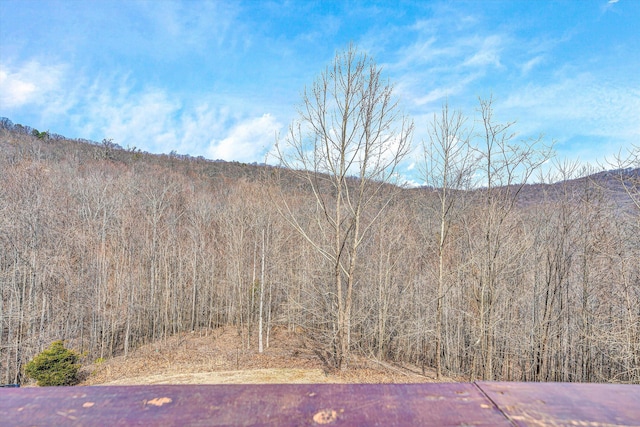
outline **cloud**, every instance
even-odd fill
[[[197,51],[211,53],[212,49],[230,52],[239,50],[239,46],[249,43],[245,39],[247,35],[245,24],[238,19],[239,9],[238,5],[232,2],[200,2],[186,5],[179,2],[165,2],[162,7],[158,7],[154,2],[139,4],[141,16],[148,18],[154,35],[152,39],[156,45],[163,53],[178,54],[185,51],[185,47]],[[136,34],[140,37],[145,37],[145,34]]]
[[[126,82],[122,80],[118,88],[104,89],[104,83],[95,85],[102,88],[91,95],[87,101],[86,124],[83,129],[83,134],[102,135],[125,147],[137,147],[143,150],[158,153],[166,153],[175,151],[181,154],[202,155],[212,159],[234,160],[247,162],[262,161],[265,153],[274,142],[274,135],[282,126],[271,114],[264,114],[260,117],[246,118],[241,111],[233,115],[229,106],[217,105],[210,100],[204,99],[193,105],[170,97],[168,93],[158,88],[148,88],[139,93],[134,93]]]
[[[542,63],[543,61],[543,57],[542,55],[538,55],[524,63],[521,67],[521,72],[523,75],[527,75],[534,67]]]
[[[449,84],[432,90],[425,95],[420,97],[414,95],[413,102],[415,105],[420,106],[432,103],[446,99],[448,97],[462,93],[470,84],[482,76],[484,73],[480,72],[476,72],[460,78],[458,81],[453,81]]]
[[[0,104],[4,113],[15,118],[18,110],[27,112],[33,116],[27,124],[40,123],[64,123],[68,126],[66,130],[51,129],[71,137],[78,136],[99,141],[107,138],[124,147],[134,147],[154,153],[165,153],[176,151],[182,154],[210,156],[227,160],[262,161],[265,152],[273,143],[274,133],[282,127],[273,115],[267,114],[252,118],[252,112],[242,108],[243,102],[211,94],[188,100],[170,93],[166,89],[149,86],[141,88],[126,76],[117,75],[97,77],[90,85],[82,76],[73,81],[65,73],[65,67],[58,65],[45,66],[40,62],[33,60],[13,68],[3,65],[0,69]]]
[[[609,1],[601,7],[601,10],[606,13],[607,12],[613,10],[618,7],[617,4],[620,1],[618,0],[609,0]]]
[[[9,74],[5,69],[0,69],[0,102],[4,107],[12,108],[23,105],[29,102],[30,99],[36,91],[36,86],[33,82],[24,81],[21,77],[14,74]]]
[[[86,123],[81,130],[84,135],[95,135],[100,134],[97,139],[110,138],[122,146],[135,146],[154,152],[169,152],[176,148],[178,139],[173,127],[175,115],[180,111],[180,103],[169,98],[166,93],[159,89],[147,89],[141,93],[132,93],[129,89],[122,87],[114,94],[107,90],[100,90],[85,100],[86,109],[78,114],[86,114],[85,117],[77,117],[77,121]]]
[[[0,106],[9,110],[15,110],[30,105],[44,105],[56,98],[59,94],[64,76],[66,67],[60,64],[48,65],[43,64],[36,60],[32,60],[17,67],[12,67],[7,64],[0,64]]]
[[[500,54],[503,48],[502,38],[498,35],[490,35],[480,40],[472,39],[468,42],[472,55],[466,59],[464,61],[462,65],[469,67],[485,67],[490,66],[501,67]]]
[[[441,103],[444,99],[467,92],[472,85],[496,69],[505,70],[502,58],[503,52],[511,47],[510,37],[497,32],[489,32],[473,36],[468,35],[470,28],[444,28],[440,31],[436,31],[443,26],[434,19],[429,25],[416,24],[406,29],[407,32],[417,32],[411,39],[415,40],[398,49],[394,59],[383,67],[391,73],[395,81],[400,82],[396,85],[397,93],[414,108],[422,110],[430,104]],[[419,110],[411,112],[419,115]]]
[[[264,107],[247,105],[246,101],[227,95],[212,93],[195,97],[171,93],[165,88],[140,85],[125,75],[98,76],[91,82],[81,75],[71,77],[67,72],[68,67],[59,64],[45,65],[35,59],[16,66],[0,65],[0,104],[3,113],[15,117],[17,110],[26,111],[34,117],[30,123],[65,123],[68,130],[51,129],[71,137],[78,136],[98,141],[107,138],[124,147],[134,147],[154,153],[167,153],[175,151],[181,154],[202,155],[216,159],[233,160],[249,162],[263,161],[265,152],[274,144],[274,135],[283,127],[274,116],[264,111]]]
[[[241,161],[261,161],[260,156],[263,156],[274,143],[276,134],[281,130],[282,126],[274,117],[269,114],[265,114],[260,117],[248,119],[238,123],[229,130],[227,137],[218,141],[216,140],[212,141],[207,151],[212,159],[234,160]]]
[[[615,151],[622,146],[627,146],[640,138],[640,123],[638,119],[640,112],[640,89],[618,86],[615,82],[598,79],[587,72],[576,76],[559,77],[554,81],[547,84],[530,84],[515,91],[503,101],[498,103],[496,110],[518,119],[518,128],[525,134],[543,133],[559,142],[559,149],[566,142],[582,147],[587,154],[582,155],[582,159],[590,161]],[[574,157],[579,153],[573,152],[568,154]]]
[[[633,115],[640,111],[640,91],[621,88],[611,83],[597,80],[589,74],[585,73],[574,78],[563,78],[548,84],[530,84],[516,91],[501,103],[501,107],[512,110],[519,110],[529,112],[523,118],[534,116],[544,121],[587,121],[583,129],[593,128],[593,132],[600,134],[613,136],[627,133],[627,129],[637,129],[637,120],[631,120]]]
[[[403,177],[405,181],[401,181],[399,185],[400,185],[407,188],[418,188],[425,185],[425,182],[421,181],[419,181],[405,177]]]

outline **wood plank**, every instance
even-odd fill
[[[381,385],[359,384],[281,385],[197,385],[113,386],[30,388],[0,390],[0,425],[110,425],[174,425],[178,426],[205,425],[211,426],[224,425],[330,426],[353,425],[382,426],[404,425],[443,426],[475,425],[480,426],[505,426],[512,425],[475,384],[389,384]]]
[[[498,382],[477,382],[478,386],[504,413],[517,426],[540,426],[544,425],[561,426],[640,426],[640,386],[634,385],[558,383],[520,383]]]

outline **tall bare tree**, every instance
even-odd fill
[[[510,221],[522,190],[531,176],[550,158],[552,153],[549,147],[545,146],[542,137],[518,141],[514,128],[515,122],[499,123],[494,116],[493,99],[480,99],[479,112],[481,126],[478,137],[479,141],[476,148],[479,157],[481,177],[478,185],[483,187],[479,194],[482,199],[477,212],[481,215],[478,219],[480,239],[472,250],[477,256],[475,263],[475,285],[473,289],[479,319],[477,343],[480,353],[479,363],[482,379],[494,379],[493,366],[495,345],[494,334],[495,328],[500,319],[500,313],[496,313],[496,303],[500,292],[499,285],[504,279],[503,274],[508,272],[507,261],[515,255],[505,244],[510,231],[514,231],[514,222]]]
[[[445,248],[449,240],[449,233],[453,220],[464,197],[464,191],[470,189],[476,162],[470,145],[471,129],[466,127],[466,119],[460,111],[450,111],[448,104],[444,104],[439,117],[436,113],[428,127],[428,141],[423,142],[423,177],[425,184],[437,194],[437,212],[433,212],[438,219],[439,229],[436,246],[436,251],[438,260],[437,273],[436,317],[435,334],[435,359],[437,378],[441,378],[442,370],[441,364],[442,348],[443,301],[446,284]]]
[[[332,356],[337,367],[346,367],[349,359],[352,304],[359,250],[362,241],[394,194],[383,192],[386,184],[396,182],[398,165],[408,153],[414,124],[401,115],[397,100],[393,97],[393,87],[381,77],[381,70],[371,58],[351,46],[345,51],[337,54],[331,66],[323,72],[312,86],[304,91],[298,119],[291,125],[286,137],[277,143],[276,154],[282,165],[298,172],[314,195],[317,207],[313,224],[319,233],[312,234],[311,229],[296,217],[283,198],[282,209],[287,219],[325,259],[332,270],[333,286],[331,290],[334,331]]]

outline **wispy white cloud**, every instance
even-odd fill
[[[471,55],[466,59],[464,61],[462,65],[469,67],[485,67],[489,66],[500,67],[502,66],[500,57],[503,46],[502,36],[492,34],[480,40],[472,39],[469,44]]]
[[[175,54],[179,54],[187,49],[193,49],[197,51],[222,49],[226,51],[232,51],[240,49],[249,41],[245,39],[248,33],[244,24],[238,19],[239,11],[238,3],[232,2],[202,1],[195,4],[187,4],[179,2],[164,2],[160,8],[155,2],[139,3],[141,11],[151,22],[154,33],[153,41],[157,45],[164,45],[162,51],[169,49]],[[143,33],[137,35],[144,37]]]
[[[582,160],[592,161],[599,157],[617,151],[620,147],[640,139],[640,89],[618,86],[615,82],[599,80],[589,73],[585,73],[575,76],[561,76],[555,81],[545,84],[530,84],[516,90],[496,107],[502,111],[508,111],[511,116],[519,118],[518,127],[526,134],[544,133],[550,138],[558,140],[560,152],[565,150],[564,143],[570,142],[574,145],[571,152],[564,153],[575,156],[579,154],[580,139],[584,141]],[[597,151],[590,142],[594,140],[601,141]]]
[[[266,152],[269,150],[274,143],[276,134],[281,130],[282,126],[274,117],[269,114],[265,114],[260,117],[247,119],[236,124],[229,130],[227,135],[224,139],[211,141],[208,149],[209,157],[214,159],[233,160],[243,161],[247,162],[252,161],[262,161]]]
[[[33,82],[27,81],[20,77],[10,73],[4,69],[0,69],[0,103],[6,108],[12,108],[23,105],[29,101],[29,99],[33,97],[36,91],[36,86]]]
[[[627,134],[631,131],[634,135],[640,127],[637,114],[640,110],[640,89],[621,88],[612,83],[599,81],[589,74],[585,73],[572,78],[563,78],[548,84],[530,84],[520,89],[515,90],[510,96],[501,103],[501,107],[512,110],[518,109],[532,113],[542,121],[551,121],[583,120],[591,122],[586,124],[583,130],[589,129],[598,134],[614,136]]]
[[[524,63],[521,67],[521,71],[522,75],[527,75],[537,66],[543,62],[544,58],[542,55],[537,55]]]
[[[606,13],[611,11],[618,10],[622,7],[618,5],[619,1],[620,0],[608,0],[607,2],[602,4],[601,8],[600,8],[603,13]]]
[[[156,153],[166,153],[173,151],[183,154],[202,155],[216,159],[235,160],[250,162],[263,160],[265,152],[274,144],[274,136],[283,126],[273,115],[266,112],[256,114],[256,107],[248,106],[244,100],[235,100],[228,95],[205,94],[195,99],[185,99],[159,87],[143,86],[123,75],[100,76],[88,84],[84,77],[71,78],[67,67],[60,65],[44,65],[34,59],[14,67],[2,65],[0,69],[0,104],[4,114],[11,116],[20,109],[39,111],[41,117],[66,121],[73,128],[74,135],[96,140],[107,138],[124,147],[134,147]]]
[[[78,121],[84,122],[81,132],[86,135],[101,135],[106,138],[111,138],[117,143],[124,146],[134,146],[155,152],[168,152],[175,149],[178,141],[174,126],[175,116],[180,110],[180,103],[169,98],[166,93],[159,89],[150,88],[139,94],[134,94],[127,88],[123,86],[113,92],[106,88],[90,93],[88,98],[83,100],[83,117],[78,117]]]
[[[471,74],[462,77],[456,81],[451,81],[449,84],[438,87],[430,91],[425,96],[413,95],[412,98],[412,102],[417,106],[421,106],[441,102],[449,97],[460,94],[473,82],[482,76],[485,73],[479,72]]]
[[[195,105],[171,98],[166,91],[156,88],[147,88],[141,93],[132,93],[124,82],[118,90],[103,90],[95,94],[93,99],[87,100],[88,116],[85,118],[88,124],[83,131],[88,134],[102,133],[122,146],[133,146],[153,152],[164,153],[175,151],[182,154],[203,155],[209,158],[250,162],[263,160],[264,154],[274,143],[274,135],[283,126],[272,116],[266,113],[260,117],[246,117],[250,113],[238,111],[232,112],[230,107],[214,103],[211,99],[202,99]]]
[[[18,66],[12,66],[9,64],[0,63],[0,106],[4,109],[12,110],[21,108],[27,105],[45,105],[60,94],[61,87],[66,67],[59,64],[44,64],[36,60],[31,60]]]
[[[502,55],[510,46],[510,38],[498,32],[480,32],[472,36],[467,35],[473,28],[448,28],[439,33],[439,30],[444,25],[434,18],[427,23],[421,21],[404,30],[415,32],[414,37],[407,39],[413,41],[397,50],[394,60],[383,65],[398,83],[396,87],[398,94],[414,109],[430,108],[440,104],[446,99],[456,95],[466,93],[477,81],[496,69],[504,70]],[[470,25],[474,25],[474,20],[467,16],[466,20]]]

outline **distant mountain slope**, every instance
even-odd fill
[[[148,164],[158,164],[188,175],[196,175],[211,178],[261,180],[273,174],[274,167],[263,164],[218,160],[210,160],[205,158],[173,153],[167,154],[151,154],[134,148],[126,149],[108,140],[97,142],[84,139],[69,139],[61,135],[42,132],[28,126],[13,123],[7,117],[0,119],[0,129],[8,132],[16,138],[25,137],[35,138],[42,142],[36,149],[39,156],[46,159],[59,159],[69,156],[76,156],[80,161],[85,160],[106,159],[131,164],[143,160]],[[594,172],[584,176],[550,184],[528,184],[523,187],[520,202],[522,207],[539,200],[567,190],[578,191],[586,185],[591,184],[607,192],[611,199],[622,206],[629,207],[629,197],[621,181],[623,178],[629,187],[637,189],[640,178],[640,167]],[[0,148],[6,157],[15,155],[18,148],[9,144],[7,139],[0,139]],[[298,187],[301,183],[293,184],[298,178],[289,173],[292,185]],[[408,189],[408,193],[422,192],[420,189]],[[280,174],[288,172],[280,170]]]

